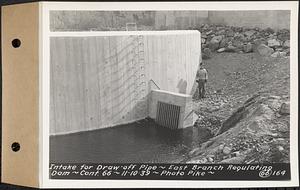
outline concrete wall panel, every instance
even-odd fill
[[[50,42],[50,66],[51,70],[50,89],[51,97],[50,104],[50,134],[60,134],[104,128],[130,122],[147,117],[148,113],[149,94],[151,90],[157,88],[150,80],[152,79],[160,89],[178,93],[190,94],[195,78],[201,52],[200,41],[200,33],[197,31],[181,31],[179,32],[156,32],[152,35],[148,33],[144,35],[134,35],[136,33],[120,32],[121,36],[110,36],[108,32],[106,36],[72,37],[51,37]]]
[[[136,23],[139,30],[186,30],[192,28],[198,28],[203,24],[224,24],[234,26],[239,26],[258,27],[265,28],[269,27],[275,29],[290,29],[290,11],[284,10],[267,10],[233,11],[208,11],[202,10],[200,11],[51,11],[50,16],[50,27],[51,31],[102,31],[119,30],[123,31],[126,30],[126,23]]]
[[[208,14],[209,23],[212,24],[223,24],[231,26],[237,26],[242,27],[240,26],[252,27],[267,28],[269,27],[276,30],[281,29],[289,29],[290,27],[290,11],[286,10],[265,10],[259,11],[255,10],[257,11],[209,11]]]

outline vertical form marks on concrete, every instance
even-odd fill
[[[251,27],[268,28],[269,27],[276,30],[283,29],[289,29],[290,27],[290,11],[286,10],[252,10],[248,11],[242,10],[244,11],[209,11],[208,14],[208,19],[210,24],[222,24],[232,26],[243,27],[243,26],[247,27]]]
[[[168,35],[164,34],[160,35],[126,35],[115,36],[51,37],[51,77],[50,81],[51,85],[51,122],[50,126],[51,130],[51,134],[61,134],[103,128],[133,121],[147,117],[148,113],[149,93],[153,85],[149,86],[149,80],[152,79],[162,90],[166,90],[172,92],[181,92],[182,86],[178,88],[180,81],[188,93],[190,91],[196,75],[200,53],[200,37],[199,32],[190,32],[186,33],[182,32]]]
[[[141,79],[140,62],[137,48],[131,47],[125,51],[129,54],[134,54],[129,62],[124,57],[128,54],[121,52],[122,48],[115,45],[123,39],[113,38],[70,38],[52,38],[51,43],[51,83],[52,87],[51,94],[52,99],[51,104],[52,113],[51,120],[51,132],[72,131],[88,130],[94,127],[105,126],[120,122],[124,119],[124,113],[132,100],[138,103],[138,96],[141,92],[140,88],[143,84],[139,80]],[[137,111],[133,114],[128,114],[129,120],[134,118],[141,112]],[[124,95],[126,92],[131,93],[129,97]],[[98,46],[95,44],[101,44],[105,46]],[[98,52],[103,57],[98,57]],[[127,64],[135,64],[130,66]],[[134,77],[127,75],[135,75]],[[67,46],[60,45],[67,44]],[[127,91],[128,86],[130,90]]]
[[[255,10],[245,11],[247,10],[239,11],[205,11],[201,10],[201,11],[128,11],[50,11],[50,27],[51,31],[100,31],[107,30],[105,31],[118,30],[125,30],[126,23],[136,23],[140,30],[179,30],[193,28],[198,28],[202,24],[222,24],[236,26],[261,27],[265,28],[269,27],[275,29],[289,29],[290,23],[290,11],[284,10]]]

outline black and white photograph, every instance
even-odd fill
[[[2,83],[1,134],[1,189],[15,186],[35,188],[76,188],[223,188],[290,188],[299,186],[298,76],[298,29],[299,1],[195,1],[151,2],[27,1],[10,1],[0,4],[1,28],[1,79]]]
[[[57,173],[51,174],[51,169],[62,167],[60,163],[67,164],[140,164],[151,167],[157,164],[170,164],[165,167],[182,166],[226,166],[242,165],[246,167],[282,164],[287,168],[287,176],[276,176],[278,180],[290,180],[290,101],[291,95],[290,56],[291,52],[290,29],[291,10],[269,10],[147,10],[143,11],[113,10],[49,10],[49,47],[50,91],[49,150],[50,178],[56,178]],[[239,179],[234,177],[228,177],[232,180]],[[259,178],[265,178],[259,173]]]

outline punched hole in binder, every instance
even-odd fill
[[[15,143],[12,143],[11,147],[14,152],[18,152],[20,149],[20,144],[17,142],[13,142]]]
[[[21,45],[21,41],[19,39],[16,39],[12,40],[12,46],[15,48],[19,48]]]

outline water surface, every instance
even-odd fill
[[[185,159],[187,154],[193,147],[197,147],[200,143],[206,141],[208,137],[208,133],[195,127],[191,127],[181,130],[172,130],[159,126],[151,120],[143,120],[137,122],[110,128],[64,135],[52,136],[50,138],[50,162],[73,163],[141,163],[178,163]]]

